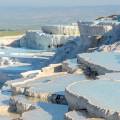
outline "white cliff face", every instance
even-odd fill
[[[75,111],[71,111],[65,114],[65,120],[89,120],[84,116],[82,114],[82,113]]]
[[[8,117],[0,117],[0,120],[12,120]]]
[[[25,36],[20,40],[20,46],[23,47],[35,49],[50,50],[51,50],[58,47],[63,45],[67,42],[71,40],[73,40],[77,37],[66,35],[56,35],[52,34],[52,35],[44,33],[32,32],[27,32]]]
[[[77,37],[80,36],[79,31],[79,30],[78,26],[44,26],[43,28],[42,26],[42,31],[30,31],[26,32],[26,35],[20,39],[20,46],[23,47],[35,49],[52,50],[52,49],[57,48],[62,46],[69,41],[73,40]]]
[[[81,22],[77,23],[79,24],[81,39],[83,39],[89,42],[96,41],[96,43],[94,47],[99,46],[103,44],[111,44],[119,40],[120,36],[119,31],[120,33],[120,22],[114,21],[110,21],[102,20],[104,21],[95,20],[97,21],[89,22]],[[95,37],[97,38],[94,38]]]
[[[114,51],[115,52],[120,52],[120,41],[116,42],[112,44],[108,45],[103,45],[98,48],[98,51],[110,52]]]
[[[79,28],[77,22],[76,24],[68,25],[56,25],[48,26],[44,26],[41,28],[43,32],[50,34],[54,34],[59,35],[57,34],[62,35],[67,35],[72,36],[70,35],[75,36],[80,36],[80,33]]]
[[[50,116],[47,112],[42,109],[34,109],[36,110],[27,111],[29,112],[24,112],[22,115],[22,120],[39,120],[43,118],[45,119],[43,120],[52,120],[52,116]]]

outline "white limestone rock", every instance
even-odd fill
[[[86,117],[82,115],[83,114],[77,111],[71,111],[65,114],[65,120],[87,120],[87,118]]]
[[[0,120],[13,120],[8,117],[0,116]]]
[[[20,117],[19,116],[18,114],[14,114],[9,111],[9,104],[10,94],[9,94],[5,92],[1,92],[0,95],[0,120],[12,120]]]
[[[41,119],[48,120],[52,119],[52,115],[50,118],[50,115],[48,113],[41,109],[34,109],[36,110],[27,111],[29,112],[24,112],[22,115],[22,120],[40,120]]]
[[[66,98],[70,108],[73,109],[78,109],[76,110],[85,109],[87,110],[89,114],[94,115],[97,117],[106,118],[104,119],[111,120],[120,120],[119,98],[120,98],[119,92],[119,88],[120,86],[119,82],[115,81],[105,80],[98,80],[94,81],[83,81],[74,83],[70,85],[66,88],[65,95]]]
[[[63,45],[69,41],[73,40],[78,36],[68,35],[63,35],[65,34],[61,35],[63,34],[59,35],[61,34],[58,35],[54,34],[50,34],[44,33],[40,31],[28,31],[25,36],[20,39],[20,46],[23,47],[35,49],[50,50],[54,49],[52,48],[57,48],[57,46],[59,46]]]
[[[116,51],[120,52],[120,41],[116,42],[112,44],[108,45],[104,45],[100,46],[98,50],[101,51],[107,52]]]
[[[65,114],[65,120],[105,120],[101,118],[89,118],[83,115],[81,112],[77,111],[71,111]]]
[[[85,67],[86,67],[86,66],[91,68],[95,70],[100,74],[98,75],[107,73],[112,72],[117,72],[115,71],[119,72],[120,70],[120,66],[119,59],[120,55],[119,53],[115,53],[111,52],[110,53],[100,52],[95,52],[91,53],[87,53],[79,54],[78,57],[78,63]]]
[[[66,87],[71,83],[76,81],[80,81],[81,79],[81,81],[86,79],[84,75],[82,74],[78,75],[80,74],[69,74],[63,75],[65,74],[61,75],[63,74],[55,76],[53,76],[45,77],[34,80],[31,81],[26,84],[23,84],[19,85],[19,84],[12,87],[13,92],[16,93],[21,93],[28,96],[34,97],[45,98],[49,97],[50,94],[55,94],[64,95],[65,86]],[[14,81],[13,82],[14,84]]]
[[[109,80],[120,81],[120,72],[114,72],[116,73],[112,72],[114,73],[107,73],[104,75],[102,75],[98,76],[98,79],[105,80]]]
[[[34,120],[41,120],[39,119],[46,120],[63,120],[64,118],[64,114],[68,111],[68,107],[63,105],[59,105],[46,103],[38,103],[37,106],[38,104],[39,108],[31,111],[26,112],[22,114],[22,119],[25,120],[31,120],[29,119]]]
[[[44,33],[52,34],[61,35],[59,34],[65,35],[63,34],[67,35],[80,36],[80,33],[79,28],[77,23],[73,23],[75,24],[67,25],[52,25],[42,26],[41,28]]]
[[[31,110],[36,108],[34,104],[33,104],[24,97],[25,96],[17,95],[19,96],[12,97],[10,98],[9,105],[9,110],[13,112],[19,113],[23,113],[23,112]]]
[[[75,73],[79,68],[78,69],[77,59],[69,59],[63,62],[62,67],[63,71],[65,71],[69,73]]]
[[[4,107],[2,106],[8,107],[9,106],[9,102],[10,96],[9,94],[3,93],[0,91],[0,107]]]
[[[55,63],[60,62],[66,60],[67,59],[71,59],[77,57],[77,54],[80,53],[85,52],[90,46],[83,43],[86,41],[84,41],[78,37],[73,41],[73,40],[68,42],[62,47],[58,49],[57,50],[55,55],[52,60],[54,64]]]
[[[13,57],[9,58],[10,57],[1,57],[0,60],[0,66],[5,66],[17,64],[18,61]]]

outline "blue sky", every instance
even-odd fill
[[[120,0],[0,0],[0,6],[83,6],[81,5],[85,6],[86,4],[86,6],[93,5],[120,5]]]

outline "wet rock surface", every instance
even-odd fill
[[[34,120],[39,120],[44,117],[45,120],[50,120],[49,114],[43,110],[41,109],[34,109],[36,110],[29,111],[22,114],[22,118],[20,119],[25,120],[31,120],[29,119]],[[52,117],[51,116],[51,118],[52,118]]]
[[[98,72],[99,75],[107,73],[115,72],[119,72],[120,70],[120,66],[119,59],[120,55],[119,53],[109,52],[111,53],[101,52],[94,52],[90,53],[85,53],[78,55],[78,62],[80,65],[81,63],[83,67],[89,67],[94,70]]]
[[[67,113],[68,107],[63,105],[59,105],[47,103],[39,103],[37,104],[39,108],[34,110],[23,113],[21,118],[24,120],[30,120],[28,119],[35,120],[39,120],[40,118],[46,120],[63,120],[64,119],[64,115],[66,111]]]
[[[104,51],[105,52],[118,51],[119,53],[120,49],[120,42],[118,42],[120,41],[116,42],[112,44],[108,45],[104,45],[99,48],[98,51]]]
[[[120,27],[117,23],[115,27],[113,27],[113,23],[104,27],[101,22],[99,24],[98,22],[86,23],[79,22],[81,32],[81,36],[73,30],[66,28],[62,31],[60,26],[58,33],[60,32],[60,34],[55,33],[58,31],[50,31],[51,27],[43,30],[46,31],[47,29],[47,34],[40,31],[33,31],[27,32],[25,36],[21,36],[23,37],[10,45],[38,49],[42,50],[28,50],[19,48],[10,48],[3,46],[0,47],[0,56],[1,54],[0,63],[0,70],[3,71],[4,75],[1,74],[1,78],[5,83],[4,78],[7,81],[4,86],[1,90],[0,101],[0,109],[1,113],[8,112],[19,113],[19,116],[15,117],[7,117],[1,116],[0,119],[29,120],[35,120],[39,119],[48,120],[98,120],[102,118],[109,120],[120,120],[119,88],[120,88],[119,81],[120,63],[119,59],[120,57],[119,53],[114,53],[109,51],[119,51],[119,42],[110,45],[104,46],[97,48],[104,43],[112,43],[116,41],[119,36],[119,32],[118,28]],[[21,63],[25,63],[25,65],[15,67],[19,61]],[[84,73],[92,79],[85,78],[87,77],[81,73],[81,67]],[[98,52],[94,52],[95,50],[102,51],[108,51],[111,53]],[[83,52],[93,52],[91,53],[79,54]],[[86,114],[83,114],[83,111],[86,111]],[[71,30],[70,34],[67,30]],[[1,67],[6,66],[6,69]],[[85,24],[87,24],[87,30],[86,28]],[[77,32],[79,29],[77,25]],[[116,33],[115,36],[112,34]],[[111,41],[114,37],[115,39]],[[106,36],[105,38],[104,33]],[[98,76],[103,75],[105,76]]]
[[[12,112],[19,113],[20,114],[26,111],[28,111],[36,108],[35,105],[34,105],[28,101],[25,97],[21,95],[22,96],[18,95],[20,96],[11,97],[9,103],[9,110]]]
[[[98,118],[94,118],[90,117],[92,118],[85,116],[82,112],[76,111],[71,111],[65,114],[65,120],[104,120],[106,119]]]
[[[104,75],[102,75],[98,76],[98,79],[105,80],[111,80],[118,81],[119,83],[120,79],[120,72],[116,72],[112,73],[107,73]]]
[[[17,84],[12,86],[12,89],[14,93],[20,93],[24,94],[28,96],[35,97],[39,97],[40,99],[43,95],[43,97],[47,97],[52,94],[64,95],[65,86],[66,88],[68,84],[69,85],[72,82],[76,81],[80,81],[81,79],[81,81],[85,79],[85,77],[82,73],[81,75],[77,74],[66,74],[64,75],[65,74],[59,76],[58,74],[57,76],[45,77],[39,79],[33,80],[26,84],[17,85]],[[14,80],[13,83],[14,85]]]
[[[117,81],[103,80],[98,80],[94,81],[91,81],[77,82],[70,85],[66,88],[66,90],[65,95],[69,105],[71,109],[78,109],[76,110],[85,109],[92,115],[93,114],[97,117],[101,117],[110,120],[118,120],[120,119],[119,112],[120,114],[119,103],[119,91],[118,89],[120,85]],[[98,89],[97,90],[97,91],[94,90]],[[115,97],[110,97],[113,96]]]

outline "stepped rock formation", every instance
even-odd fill
[[[33,50],[17,49],[1,47],[1,53],[4,57],[5,55],[12,56],[18,58],[24,63],[29,63],[29,70],[24,67],[26,72],[19,72],[17,73],[22,75],[22,78],[8,81],[2,89],[2,93],[7,95],[10,97],[5,98],[1,95],[0,104],[2,105],[1,110],[5,107],[5,110],[8,110],[22,114],[20,119],[25,120],[35,120],[39,119],[54,120],[98,120],[97,118],[102,118],[108,120],[120,120],[120,106],[119,97],[120,99],[119,91],[120,83],[119,85],[120,61],[120,57],[119,53],[110,52],[110,53],[101,52],[97,52],[89,53],[91,48],[94,52],[96,48],[96,50],[101,51],[114,51],[119,50],[120,24],[118,21],[109,21],[103,20],[107,18],[103,18],[90,22],[80,22],[76,24],[68,26],[64,25],[59,25],[45,26],[41,27],[41,30],[33,31],[27,31],[25,35],[20,39],[14,42],[10,45],[21,47],[35,49],[40,49],[38,50]],[[97,77],[93,80],[82,74],[81,74],[84,68],[91,70],[87,72],[95,72]],[[11,62],[16,63],[16,60],[5,58],[0,60],[2,66],[11,64]],[[14,69],[12,74],[17,72],[17,68]],[[87,112],[84,116],[83,112]],[[114,15],[113,18],[117,18]],[[80,54],[84,52],[88,53]],[[105,75],[103,76],[97,76],[99,75]]]
[[[85,79],[85,76],[84,75],[74,74],[65,74],[61,75],[63,74],[59,75],[61,76],[57,75],[46,77],[41,78],[37,79],[34,79],[30,81],[26,84],[27,83],[19,84],[19,82],[12,81],[11,85],[13,93],[17,93],[27,95],[25,96],[40,98],[42,100],[48,100],[53,98],[50,98],[55,96],[52,94],[60,95],[64,95],[65,86],[66,88],[71,82],[83,80]],[[64,103],[64,100],[63,101]]]
[[[8,117],[0,117],[0,120],[12,120]]]
[[[69,41],[73,40],[80,36],[78,25],[77,24],[75,25],[71,25],[67,26],[65,25],[61,25],[45,26],[41,27],[41,30],[31,31],[27,31],[25,36],[23,36],[20,40],[20,46],[23,47],[35,49],[50,50],[57,48],[62,46]]]
[[[93,115],[97,117],[104,118],[107,120],[120,120],[119,97],[120,97],[119,93],[119,89],[120,85],[119,82],[115,81],[105,80],[98,80],[94,81],[84,81],[73,83],[66,88],[65,95],[66,98],[69,106],[71,110],[81,110],[86,109],[90,115]]]
[[[80,34],[79,27],[77,23],[74,23],[70,25],[56,25],[42,26],[41,29],[44,33],[51,34],[55,34],[58,35],[56,34],[62,35],[66,35],[79,36]]]
[[[28,31],[25,36],[21,38],[20,42],[20,46],[26,48],[36,49],[45,50],[51,50],[55,48],[61,47],[62,46],[67,42],[75,39],[76,37],[77,36],[64,35],[60,35],[48,34],[39,32],[35,31],[37,32],[32,31]]]
[[[120,67],[119,60],[120,55],[119,53],[109,52],[110,53],[102,52],[93,52],[91,53],[87,53],[79,54],[78,57],[78,63],[82,65],[82,66],[87,68],[89,67],[94,70],[98,72],[99,75],[107,73],[115,72],[119,72],[120,71]]]
[[[119,82],[120,80],[120,72],[114,72],[112,73],[106,73],[105,75],[101,75],[97,77],[100,79],[105,80],[109,79],[107,80],[114,80]]]

